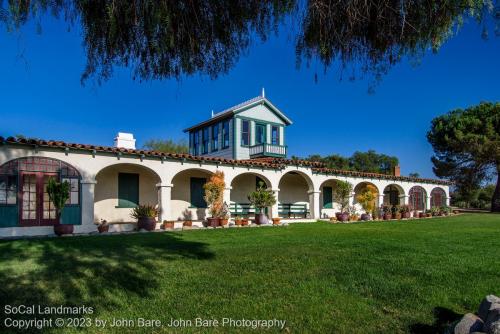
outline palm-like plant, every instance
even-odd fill
[[[268,190],[264,187],[264,182],[260,181],[257,189],[248,195],[248,199],[252,205],[259,210],[259,213],[263,213],[264,209],[273,205],[276,203],[276,198],[272,191]]]
[[[56,211],[56,215],[59,222],[61,215],[62,211],[66,202],[68,201],[70,194],[70,184],[66,181],[62,182],[58,182],[55,178],[49,178],[47,186],[47,191],[49,198],[53,204]]]

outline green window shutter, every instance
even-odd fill
[[[206,182],[206,178],[194,178],[194,177],[190,179],[190,197],[191,207],[200,208],[205,208],[208,206],[207,205],[204,199],[204,191],[203,187]]]
[[[139,174],[125,173],[118,173],[118,207],[129,208],[136,207],[139,203]]]
[[[333,207],[332,204],[333,200],[332,191],[332,187],[323,187],[323,208],[327,208],[330,209]]]

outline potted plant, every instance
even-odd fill
[[[452,214],[452,210],[451,207],[447,206],[442,206],[440,209],[441,213],[442,213],[446,216],[450,215]]]
[[[400,207],[399,205],[395,205],[391,207],[391,212],[393,219],[395,219],[400,220],[402,216],[400,211]]]
[[[204,186],[205,193],[204,198],[209,208],[209,212],[211,217],[207,218],[208,226],[215,227],[219,226],[221,216],[221,212],[223,208],[223,195],[225,187],[224,172],[218,171],[211,175],[209,180]]]
[[[97,228],[98,228],[99,233],[105,233],[109,231],[109,225],[106,220],[102,219],[101,220]]]
[[[400,206],[400,211],[402,218],[407,219],[411,217],[410,208],[408,205],[405,204]]]
[[[357,195],[356,199],[360,204],[365,211],[366,212],[361,215],[361,220],[366,221],[370,220],[371,219],[370,214],[374,209],[375,205],[375,195],[373,191],[369,188],[367,187],[363,189],[363,191],[358,195]]]
[[[432,215],[431,210],[426,210],[425,215],[425,217],[432,217]]]
[[[139,230],[144,229],[148,231],[153,231],[156,227],[156,223],[157,209],[153,205],[145,204],[143,205],[139,205],[132,210],[131,217],[137,220],[137,227]]]
[[[175,222],[174,221],[170,221],[164,220],[163,222],[163,226],[165,230],[169,229],[173,229],[175,224]]]
[[[416,211],[413,211],[413,218],[420,218],[419,215],[418,211],[414,210]]]
[[[274,217],[273,219],[272,217],[273,225],[279,225],[280,223],[281,218],[279,217]]]
[[[74,229],[73,225],[69,224],[63,224],[62,217],[62,211],[66,202],[68,201],[70,194],[70,185],[67,181],[61,182],[56,181],[55,178],[49,178],[47,186],[47,191],[49,198],[53,204],[56,212],[56,216],[57,222],[54,226],[54,233],[59,236],[66,234],[72,234]]]
[[[248,218],[242,218],[241,223],[242,226],[247,226],[249,225],[249,221]]]
[[[268,219],[264,212],[263,213],[264,209],[273,205],[277,202],[273,192],[264,188],[264,182],[260,181],[257,189],[248,195],[248,199],[250,202],[258,211],[255,215],[255,222],[257,225],[266,224],[268,223]]]
[[[337,181],[333,190],[334,199],[335,197],[339,201],[340,207],[340,212],[336,214],[337,219],[342,222],[348,221],[349,217],[348,208],[349,210],[349,199],[352,193],[353,187],[348,181]]]
[[[234,220],[235,221],[235,225],[237,226],[241,226],[242,224],[242,218],[240,216],[236,216]]]
[[[424,212],[419,212],[418,216],[420,217],[418,218],[425,218],[426,217],[426,213]]]
[[[436,217],[434,216],[439,216],[441,213],[441,211],[439,207],[434,206],[434,207],[431,208],[430,211],[432,215],[432,216]]]
[[[384,220],[388,220],[392,219],[392,209],[390,205],[382,205],[381,209],[383,213],[383,218]]]
[[[226,203],[224,202],[223,206],[219,214],[220,216],[220,221],[219,219],[220,225],[224,227],[228,225],[229,219],[229,209]]]
[[[375,220],[379,220],[380,218],[380,210],[378,208],[374,207],[372,211],[372,219]]]

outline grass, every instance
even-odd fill
[[[0,304],[85,305],[94,307],[93,319],[140,318],[160,319],[166,325],[171,318],[240,319],[282,319],[287,321],[283,331],[273,328],[267,332],[374,333],[436,333],[460,314],[475,311],[483,297],[488,294],[500,295],[500,215],[482,214],[470,214],[455,217],[397,222],[376,222],[353,224],[297,224],[284,228],[256,228],[102,236],[6,241],[0,242]],[[164,327],[158,328],[95,328],[66,329],[66,332],[166,333],[179,332],[178,328]],[[256,332],[251,329],[220,327],[213,328],[185,327],[182,332]],[[46,332],[58,331],[47,327]]]

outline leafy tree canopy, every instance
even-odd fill
[[[321,162],[325,164],[329,168],[347,170],[352,170],[366,172],[386,174],[392,174],[395,166],[399,164],[398,158],[394,156],[389,156],[384,154],[380,154],[373,150],[370,150],[366,152],[361,152],[357,151],[350,157],[345,157],[336,154],[323,157],[317,154],[311,155],[305,159],[310,161]]]
[[[342,69],[352,64],[354,70],[359,67],[362,73],[371,72],[378,78],[404,57],[418,57],[430,48],[436,51],[469,16],[486,26],[489,18],[500,19],[500,11],[495,0],[453,0],[431,1],[396,0],[360,0],[342,1],[320,0],[278,0],[270,1],[248,0],[220,1],[181,0],[175,1],[161,0],[157,1],[141,0],[120,1],[112,0],[95,1],[75,0],[0,0],[0,19],[9,31],[18,29],[31,18],[40,23],[45,12],[64,19],[72,26],[80,24],[87,56],[87,64],[82,76],[82,82],[93,75],[100,82],[109,78],[115,66],[128,66],[133,70],[134,76],[142,80],[175,78],[196,73],[205,74],[213,78],[228,71],[248,48],[255,36],[264,40],[284,22],[285,32],[295,39],[297,66],[304,60],[309,64],[313,60],[317,60],[327,68],[335,61],[339,61]]]
[[[435,174],[440,177],[446,177],[455,181],[459,195],[469,201],[481,184],[496,175],[497,179],[496,187],[491,200],[491,210],[500,213],[500,103],[483,103],[466,109],[457,109],[436,118],[432,121],[431,129],[426,136],[433,147],[435,154],[432,158]]]
[[[144,149],[162,152],[169,153],[188,153],[189,149],[187,142],[184,140],[175,141],[171,139],[161,140],[163,139],[151,139],[146,141],[143,147]]]

